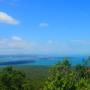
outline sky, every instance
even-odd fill
[[[68,55],[90,55],[90,0],[0,0],[0,54],[49,54]]]

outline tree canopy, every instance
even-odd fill
[[[6,67],[8,68],[3,69],[1,73],[0,74],[0,90],[32,90],[32,86],[30,85],[30,81],[28,80],[23,72],[16,70],[15,69],[11,67]]]
[[[70,62],[66,59],[62,61],[53,67],[52,68],[51,70],[50,68],[50,72],[52,73],[50,77],[49,76],[46,82],[45,81],[44,89],[42,90],[90,90],[90,86],[88,85],[90,85],[90,81],[88,80],[90,80],[89,73],[87,73],[87,68],[83,65],[80,64],[73,67],[71,66]]]

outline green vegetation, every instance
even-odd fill
[[[88,65],[89,65],[90,58],[87,59],[89,60],[84,61],[84,63],[76,65],[77,66],[72,66],[68,59],[66,59],[51,67],[39,66],[33,66],[27,67],[29,66],[21,67],[7,67],[3,69],[0,70],[0,90],[90,90],[90,69]]]
[[[14,70],[21,73],[25,75],[26,81],[28,81],[28,84],[31,86],[29,87],[34,89],[25,89],[27,90],[41,90],[39,89],[44,87],[43,86],[45,82],[45,81],[49,75],[48,71],[49,67],[43,66],[19,66],[15,67],[15,65],[13,68],[11,67],[7,67],[3,69],[4,68],[0,68],[0,75],[1,75],[5,74],[3,73],[6,72],[7,68],[11,68],[12,68],[12,75],[13,73],[14,75],[13,71],[14,73]],[[1,90],[8,90],[6,89],[0,89]],[[8,89],[11,90],[15,90],[13,89]],[[8,75],[10,75],[9,72]],[[6,77],[3,78],[6,79]],[[13,77],[12,77],[13,79],[15,78]],[[17,80],[16,84],[18,82]],[[19,89],[14,89],[17,90]],[[24,89],[20,89],[23,90],[24,90]],[[8,76],[7,77],[8,79]]]
[[[88,67],[83,64],[84,65],[80,64],[75,66],[71,66],[70,62],[66,59],[64,60],[53,67],[51,68],[53,69],[50,69],[51,76],[49,77],[48,78],[46,82],[45,81],[44,89],[42,90],[90,90],[90,72],[88,72]]]
[[[43,86],[49,75],[48,69],[49,70],[49,67],[46,66],[24,66],[24,67],[15,67],[15,69],[19,70],[25,73],[28,79],[30,80],[31,84],[34,88],[33,90],[40,90],[40,88],[43,88]],[[42,89],[41,90],[42,90]]]
[[[32,88],[32,86],[31,86],[29,81],[26,77],[24,73],[13,69],[12,67],[8,67],[4,69],[3,70],[0,75],[0,90],[31,90]]]

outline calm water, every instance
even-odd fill
[[[0,66],[15,65],[49,65],[47,66],[52,65],[53,65],[64,59],[66,57],[61,57],[57,56],[53,57],[54,56],[44,56],[30,55],[4,55],[0,56]],[[87,57],[79,56],[70,56],[72,57],[67,57],[72,64],[74,65],[80,63],[82,63],[83,59]]]

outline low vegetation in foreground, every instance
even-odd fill
[[[90,58],[87,59],[89,60],[84,60],[86,61],[81,64],[80,64],[73,66],[71,64],[69,61],[69,60],[66,59],[51,67],[49,69],[44,67],[45,68],[39,67],[40,68],[35,67],[30,69],[31,68],[25,69],[26,68],[22,69],[13,67],[7,67],[3,69],[0,70],[0,90],[90,90],[90,68],[89,70],[90,62]]]

